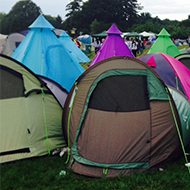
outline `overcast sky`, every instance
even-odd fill
[[[140,12],[149,12],[153,18],[157,16],[162,20],[167,18],[171,20],[177,20],[179,21],[187,19],[190,14],[190,0],[138,0],[139,3],[144,7],[142,11]],[[33,1],[36,5],[40,7],[45,15],[50,15],[57,18],[57,14],[61,16],[63,20],[65,19],[65,15],[66,13],[65,8],[68,3],[72,1],[73,0],[33,0]],[[11,9],[19,0],[0,0],[0,12],[3,12],[7,14]],[[98,3],[99,0],[97,0]]]

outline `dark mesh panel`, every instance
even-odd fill
[[[1,66],[0,69],[0,99],[6,99],[11,98],[20,97],[24,96],[24,88],[23,79],[21,74],[13,70],[6,67]]]
[[[181,58],[179,61],[182,63],[190,70],[190,58]]]
[[[111,76],[104,79],[100,81],[92,94],[92,95],[89,102],[89,107],[93,109],[103,110],[104,111],[125,112],[138,111],[145,110],[149,109],[149,102],[147,86],[147,80],[146,76],[138,76],[123,75],[119,76]]]

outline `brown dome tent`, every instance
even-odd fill
[[[174,102],[168,89],[164,83],[154,71],[151,67],[137,59],[129,57],[114,57],[99,62],[85,71],[79,78],[68,95],[64,108],[62,121],[64,134],[67,134],[68,145],[71,150],[69,160],[69,164],[74,172],[88,176],[99,177],[108,177],[115,176],[119,174],[129,174],[136,171],[142,171],[150,168],[158,164],[172,160],[179,156],[181,152],[181,147],[179,137],[181,129],[179,117]]]

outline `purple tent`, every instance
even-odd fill
[[[90,67],[96,63],[107,58],[118,56],[125,56],[134,57],[134,56],[129,49],[120,35],[122,32],[114,25],[116,24],[112,24],[112,25],[108,31],[106,32],[108,35],[104,41],[98,52],[92,62],[89,66]]]
[[[189,100],[190,100],[190,72],[187,67],[184,66],[181,62],[174,58],[168,55],[160,53],[154,53],[150,54],[147,54],[141,57],[138,59],[146,63],[153,68],[166,84],[180,91],[185,95],[186,95]]]

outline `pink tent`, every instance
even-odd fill
[[[122,32],[114,25],[116,24],[112,24],[112,25],[108,31],[106,32],[108,35],[104,41],[102,45],[96,55],[92,62],[89,66],[90,67],[96,63],[107,58],[118,56],[125,56],[134,57],[134,56],[120,35]]]
[[[146,63],[154,69],[160,76],[166,84],[175,88],[179,90],[186,95],[189,100],[190,100],[190,70],[181,63],[181,62],[174,58],[168,55],[161,53],[154,53],[150,54],[147,54],[141,57],[139,57],[140,60]]]

